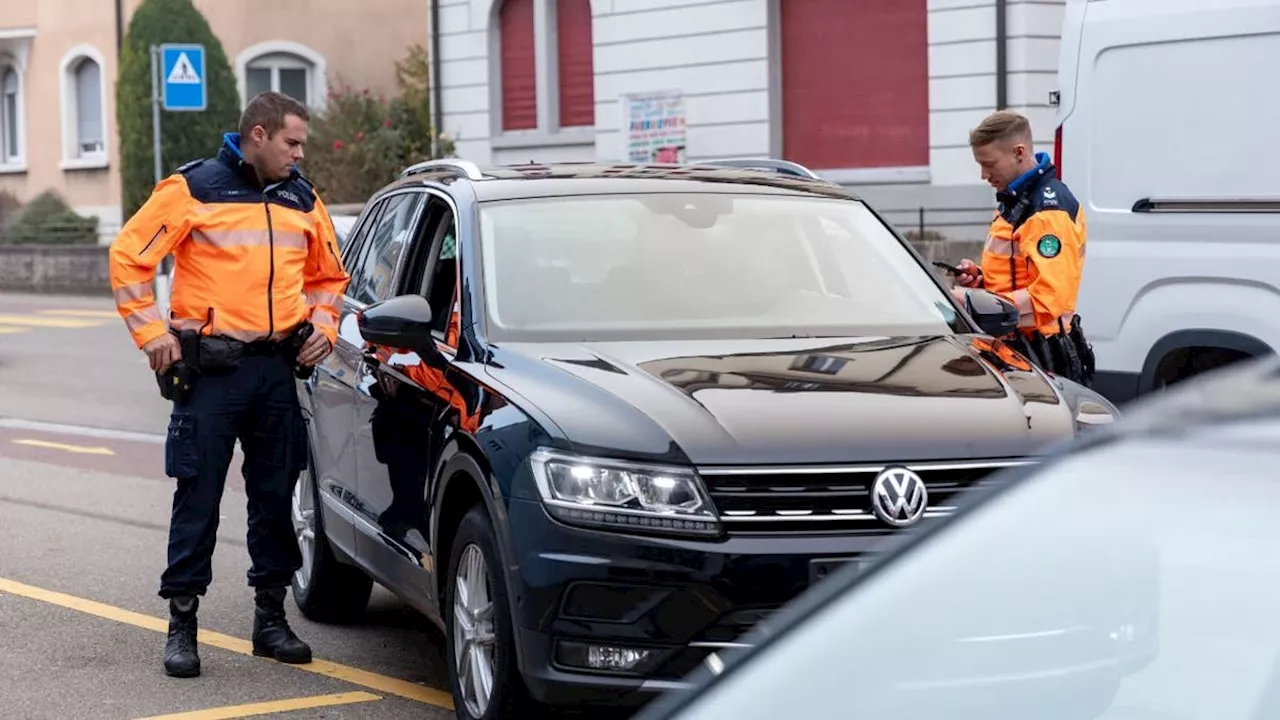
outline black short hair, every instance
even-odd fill
[[[238,129],[242,138],[246,137],[255,126],[262,126],[270,138],[283,127],[286,115],[294,115],[305,121],[310,121],[309,112],[304,104],[289,95],[272,91],[268,91],[257,95],[249,101],[242,114]]]

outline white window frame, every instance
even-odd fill
[[[18,162],[7,162],[5,158],[0,157],[0,175],[26,173],[28,168],[26,121],[26,72],[31,45],[36,35],[36,30],[32,27],[0,29],[0,67],[12,67],[17,74],[19,87],[17,128],[18,132]]]
[[[24,69],[17,58],[6,53],[0,55],[0,174],[17,173],[26,172],[25,97]],[[11,71],[16,75],[17,84],[15,129],[17,145],[13,148],[8,147],[9,130],[3,82],[6,74]]]
[[[113,128],[108,110],[108,93],[106,58],[95,46],[86,44],[73,47],[63,56],[60,65],[62,144],[62,155],[61,170],[101,169],[109,166],[110,138]],[[99,109],[102,132],[102,148],[97,152],[81,153],[78,124],[79,116],[75,71],[82,60],[88,60],[97,64],[99,71]]]
[[[279,69],[284,68],[306,69],[307,73],[307,87],[309,96],[304,103],[311,109],[322,109],[326,102],[328,89],[327,76],[327,64],[324,56],[306,45],[292,41],[272,40],[253,45],[240,52],[235,59],[235,71],[242,109],[250,99],[247,95],[247,72],[249,68],[270,68],[272,75],[272,88],[279,88]]]
[[[557,0],[534,0],[535,71],[537,110],[537,128],[507,131],[503,129],[502,108],[501,30],[500,13],[504,0],[478,0],[488,4],[487,13],[489,20],[489,79],[491,134],[490,146],[494,149],[512,149],[534,147],[593,145],[596,139],[595,125],[561,128],[559,119],[559,74],[558,69]],[[596,0],[592,0],[593,18],[597,13]]]

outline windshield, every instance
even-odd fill
[[[806,718],[982,720],[1257,720],[1280,717],[1280,617],[1275,610],[1280,591],[1280,484],[1274,473],[1276,422],[1255,446],[1216,438],[1202,442],[1136,440],[1091,450],[1043,469],[892,561],[725,677],[676,718]]]
[[[929,335],[947,333],[957,320],[957,311],[934,280],[866,206],[859,201],[719,193],[656,193],[648,194],[564,197],[483,203],[480,208],[481,242],[489,332],[496,339],[569,340],[884,335]]]

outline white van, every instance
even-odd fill
[[[1228,362],[1274,352],[1280,345],[1280,91],[1280,0],[1067,0],[1058,75],[1058,125],[1054,155],[1060,174],[1087,212],[1087,250],[1078,310],[1097,357],[1097,390],[1119,403]]]

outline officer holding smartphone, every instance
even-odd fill
[[[1009,111],[994,112],[970,133],[970,144],[984,180],[996,190],[998,202],[980,264],[966,258],[956,267],[957,287],[953,291],[961,302],[966,288],[982,288],[1004,297],[1018,308],[1021,317],[1014,344],[1042,368],[1089,386],[1093,376],[1093,353],[1084,336],[1080,317],[1075,311],[1085,254],[1086,230],[1084,210],[1057,174],[1047,153],[1033,154],[1031,126],[1025,116]]]

